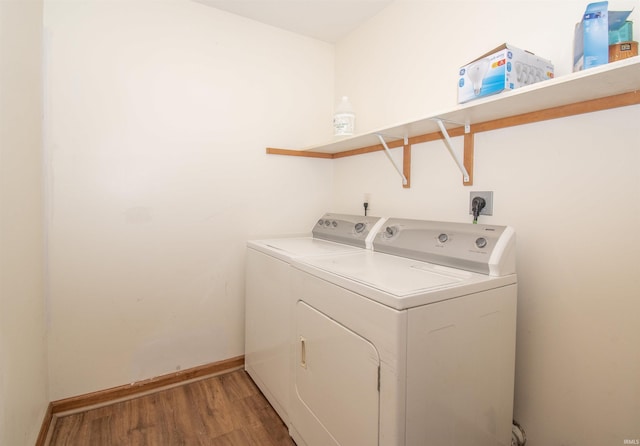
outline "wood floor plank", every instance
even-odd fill
[[[212,440],[211,446],[236,446],[240,445],[253,446],[253,444],[249,438],[246,434],[243,429],[237,429],[229,432]]]
[[[222,385],[220,380],[211,380],[213,381],[201,382],[197,388],[200,396],[203,400],[206,411],[202,416],[208,418],[206,423],[208,435],[212,438],[224,435],[234,430],[234,423],[232,414],[229,410],[229,403],[223,390]]]
[[[229,373],[197,381],[133,399],[116,403],[110,405],[56,418],[49,446],[112,446],[116,445],[141,446],[295,446],[284,424],[253,382],[242,369]]]

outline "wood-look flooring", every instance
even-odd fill
[[[244,370],[239,370],[208,378],[133,399],[73,414],[57,417],[48,446],[206,446],[295,446],[284,424]]]

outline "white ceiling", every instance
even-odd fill
[[[331,43],[336,42],[394,1],[395,0],[193,0],[200,3],[267,24]]]

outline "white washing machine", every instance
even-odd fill
[[[292,387],[289,432],[299,446],[463,446],[511,445],[515,349],[516,310],[515,233],[510,227],[389,219],[374,239],[374,250],[298,259],[292,261],[293,323],[294,360],[291,365]]]
[[[294,258],[309,256],[358,252],[371,247],[373,238],[382,221],[378,218],[336,214],[326,214],[316,222],[310,237],[287,237],[261,240],[247,241],[245,316],[245,369],[255,382],[285,423],[289,422],[290,363],[292,354],[291,331],[290,261]]]

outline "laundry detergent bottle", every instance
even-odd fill
[[[350,136],[354,134],[355,128],[355,114],[351,104],[347,96],[343,96],[336,108],[333,119],[334,136]]]

